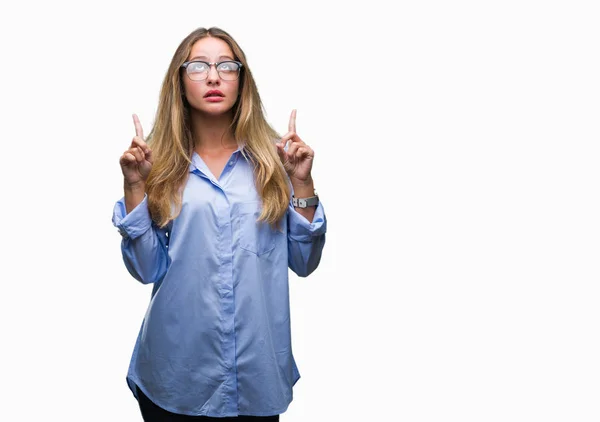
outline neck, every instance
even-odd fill
[[[219,116],[211,116],[192,110],[191,115],[191,128],[194,141],[194,148],[196,152],[215,152],[234,149],[238,146],[230,126],[232,122],[232,111]]]

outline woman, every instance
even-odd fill
[[[153,283],[152,296],[135,345],[126,381],[138,401],[145,421],[235,417],[239,420],[278,420],[293,399],[292,388],[300,376],[291,350],[288,268],[304,278],[317,269],[325,241],[326,221],[311,175],[314,152],[296,133],[294,110],[291,114],[288,133],[281,137],[266,123],[260,98],[243,51],[228,33],[217,28],[199,28],[187,36],[176,50],[163,83],[154,127],[145,142],[140,122],[134,114],[135,138],[119,160],[124,177],[124,197],[114,205],[113,223],[122,235],[122,254],[129,273],[142,283]]]

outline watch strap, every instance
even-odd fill
[[[292,204],[296,207],[301,208],[305,208],[310,206],[314,206],[318,205],[319,201],[318,196],[315,191],[315,195],[311,197],[305,198],[297,198],[293,196],[292,197]]]

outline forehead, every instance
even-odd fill
[[[219,57],[226,56],[234,58],[233,52],[227,43],[219,38],[211,37],[205,37],[195,42],[192,47],[188,60],[194,57],[205,57],[211,61],[219,59]]]

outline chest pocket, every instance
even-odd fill
[[[260,213],[260,202],[239,203],[239,208],[238,228],[240,235],[240,247],[245,250],[259,256],[268,253],[274,249],[276,244],[276,237],[281,234],[267,223],[257,221]]]

